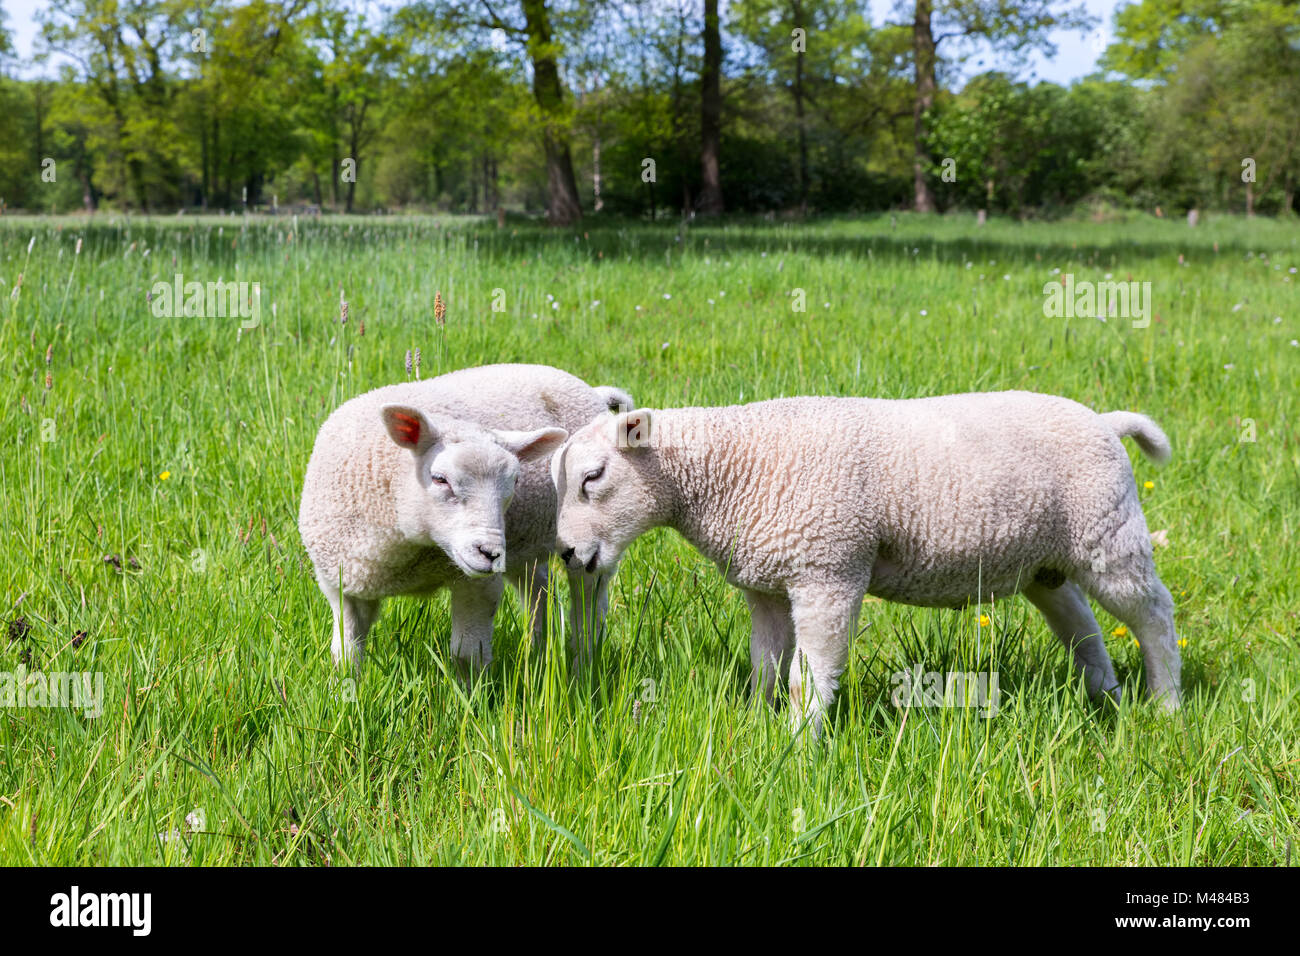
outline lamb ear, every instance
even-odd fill
[[[523,463],[550,455],[568,439],[568,433],[562,428],[545,428],[529,432],[513,431],[497,431],[493,433],[498,443],[513,454]]]
[[[613,425],[614,444],[621,452],[649,447],[652,443],[652,418],[649,409],[638,409],[617,414],[614,418]]]
[[[439,434],[423,412],[413,407],[395,404],[387,404],[382,407],[381,414],[383,422],[389,436],[397,445],[412,450],[416,455],[420,455],[438,439]]]
[[[567,442],[553,455],[550,462],[551,480],[560,500],[564,499],[565,489],[564,459],[567,453]]]

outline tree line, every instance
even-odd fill
[[[40,14],[34,65],[17,60],[5,18],[0,27],[0,209],[33,211],[311,209],[363,211],[409,208],[488,213],[508,205],[567,225],[594,214],[652,217],[737,212],[978,209],[1017,215],[1044,215],[1085,206],[1295,212],[1300,155],[1300,0],[1141,0],[1120,8],[1111,24],[1099,24],[1067,0],[900,0],[891,18],[875,23],[862,0],[683,0],[426,0],[383,9],[346,0],[50,0]],[[1024,77],[1030,53],[1053,53],[1050,36],[1061,29],[1107,34],[1096,74],[1065,86]],[[982,69],[995,56],[1010,69]]]

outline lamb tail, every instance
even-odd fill
[[[594,389],[610,411],[616,412],[632,410],[636,407],[633,398],[625,391],[613,386],[598,386]]]
[[[1111,429],[1120,437],[1132,437],[1142,452],[1149,458],[1158,463],[1167,462],[1171,456],[1171,447],[1168,437],[1153,420],[1144,415],[1127,411],[1113,411],[1100,416]]]

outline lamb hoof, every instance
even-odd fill
[[[465,692],[469,693],[484,671],[485,667],[482,663],[466,658],[454,658],[453,669],[457,681]]]

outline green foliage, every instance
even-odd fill
[[[1163,174],[1176,164],[1182,166],[1180,179],[1193,204],[1220,204],[1240,210],[1244,207],[1246,164],[1252,164],[1251,197],[1260,196],[1273,211],[1286,204],[1283,196],[1294,196],[1300,162],[1300,116],[1294,108],[1300,100],[1300,21],[1283,25],[1259,20],[1193,45],[1173,73],[1162,101],[1163,110],[1152,119],[1157,170]],[[1204,160],[1195,166],[1179,161],[1189,146]]]
[[[1108,50],[1104,62],[1147,81],[1139,85],[1091,78],[1064,89],[1043,82],[1033,87],[997,73],[978,77],[938,107],[931,139],[935,156],[957,159],[958,183],[936,185],[936,193],[954,205],[1014,211],[1047,210],[1098,200],[1150,209],[1228,208],[1244,212],[1248,201],[1242,166],[1251,159],[1255,178],[1248,191],[1253,208],[1272,213],[1294,210],[1300,151],[1300,18],[1294,3],[1188,4],[1149,1],[1120,10],[1118,39]]]
[[[936,195],[948,205],[1019,213],[1061,211],[1096,196],[1121,196],[1137,161],[1129,154],[1141,115],[1141,95],[1126,85],[1092,79],[1066,88],[1048,83],[1016,83],[1004,74],[992,73],[976,77],[957,95],[936,108],[931,140],[936,160],[934,174]],[[955,182],[943,181],[944,160],[954,160]]]
[[[1190,48],[1204,38],[1214,35],[1235,19],[1235,13],[1255,4],[1232,0],[1140,0],[1121,6],[1115,16],[1117,40],[1108,47],[1102,61],[1107,68],[1133,77],[1154,78],[1171,72]]]
[[[16,80],[11,46],[0,23],[0,197],[9,209],[235,210],[270,206],[491,212],[500,206],[537,215],[549,204],[543,131],[569,148],[582,201],[589,211],[645,217],[682,214],[699,191],[701,20],[692,4],[555,0],[481,4],[433,0],[382,9],[345,0],[223,0],[198,6],[179,0],[53,0],[42,12],[38,60],[62,65],[58,79]],[[1295,208],[1300,151],[1300,7],[1294,0],[1144,0],[1121,8],[1103,65],[1128,77],[1096,76],[1064,88],[997,73],[978,74],[960,89],[939,89],[926,124],[933,190],[940,206],[1048,215],[1098,201],[1147,209],[1222,208],[1279,213]],[[856,0],[745,0],[727,6],[724,30],[722,165],[728,209],[828,212],[893,208],[910,202],[915,84],[910,4],[895,10],[896,22],[873,24]],[[941,83],[991,48],[1012,59],[1031,50],[1051,51],[1051,33],[1092,23],[1083,10],[1059,1],[943,0],[931,6]],[[563,82],[541,102],[534,81],[535,56],[555,55]],[[529,17],[544,9],[550,31],[545,43],[532,36]],[[1254,159],[1258,174],[1247,195],[1241,176],[1243,159]],[[39,175],[44,158],[55,159],[60,175],[48,183]],[[944,158],[957,161],[957,181],[941,179]]]

